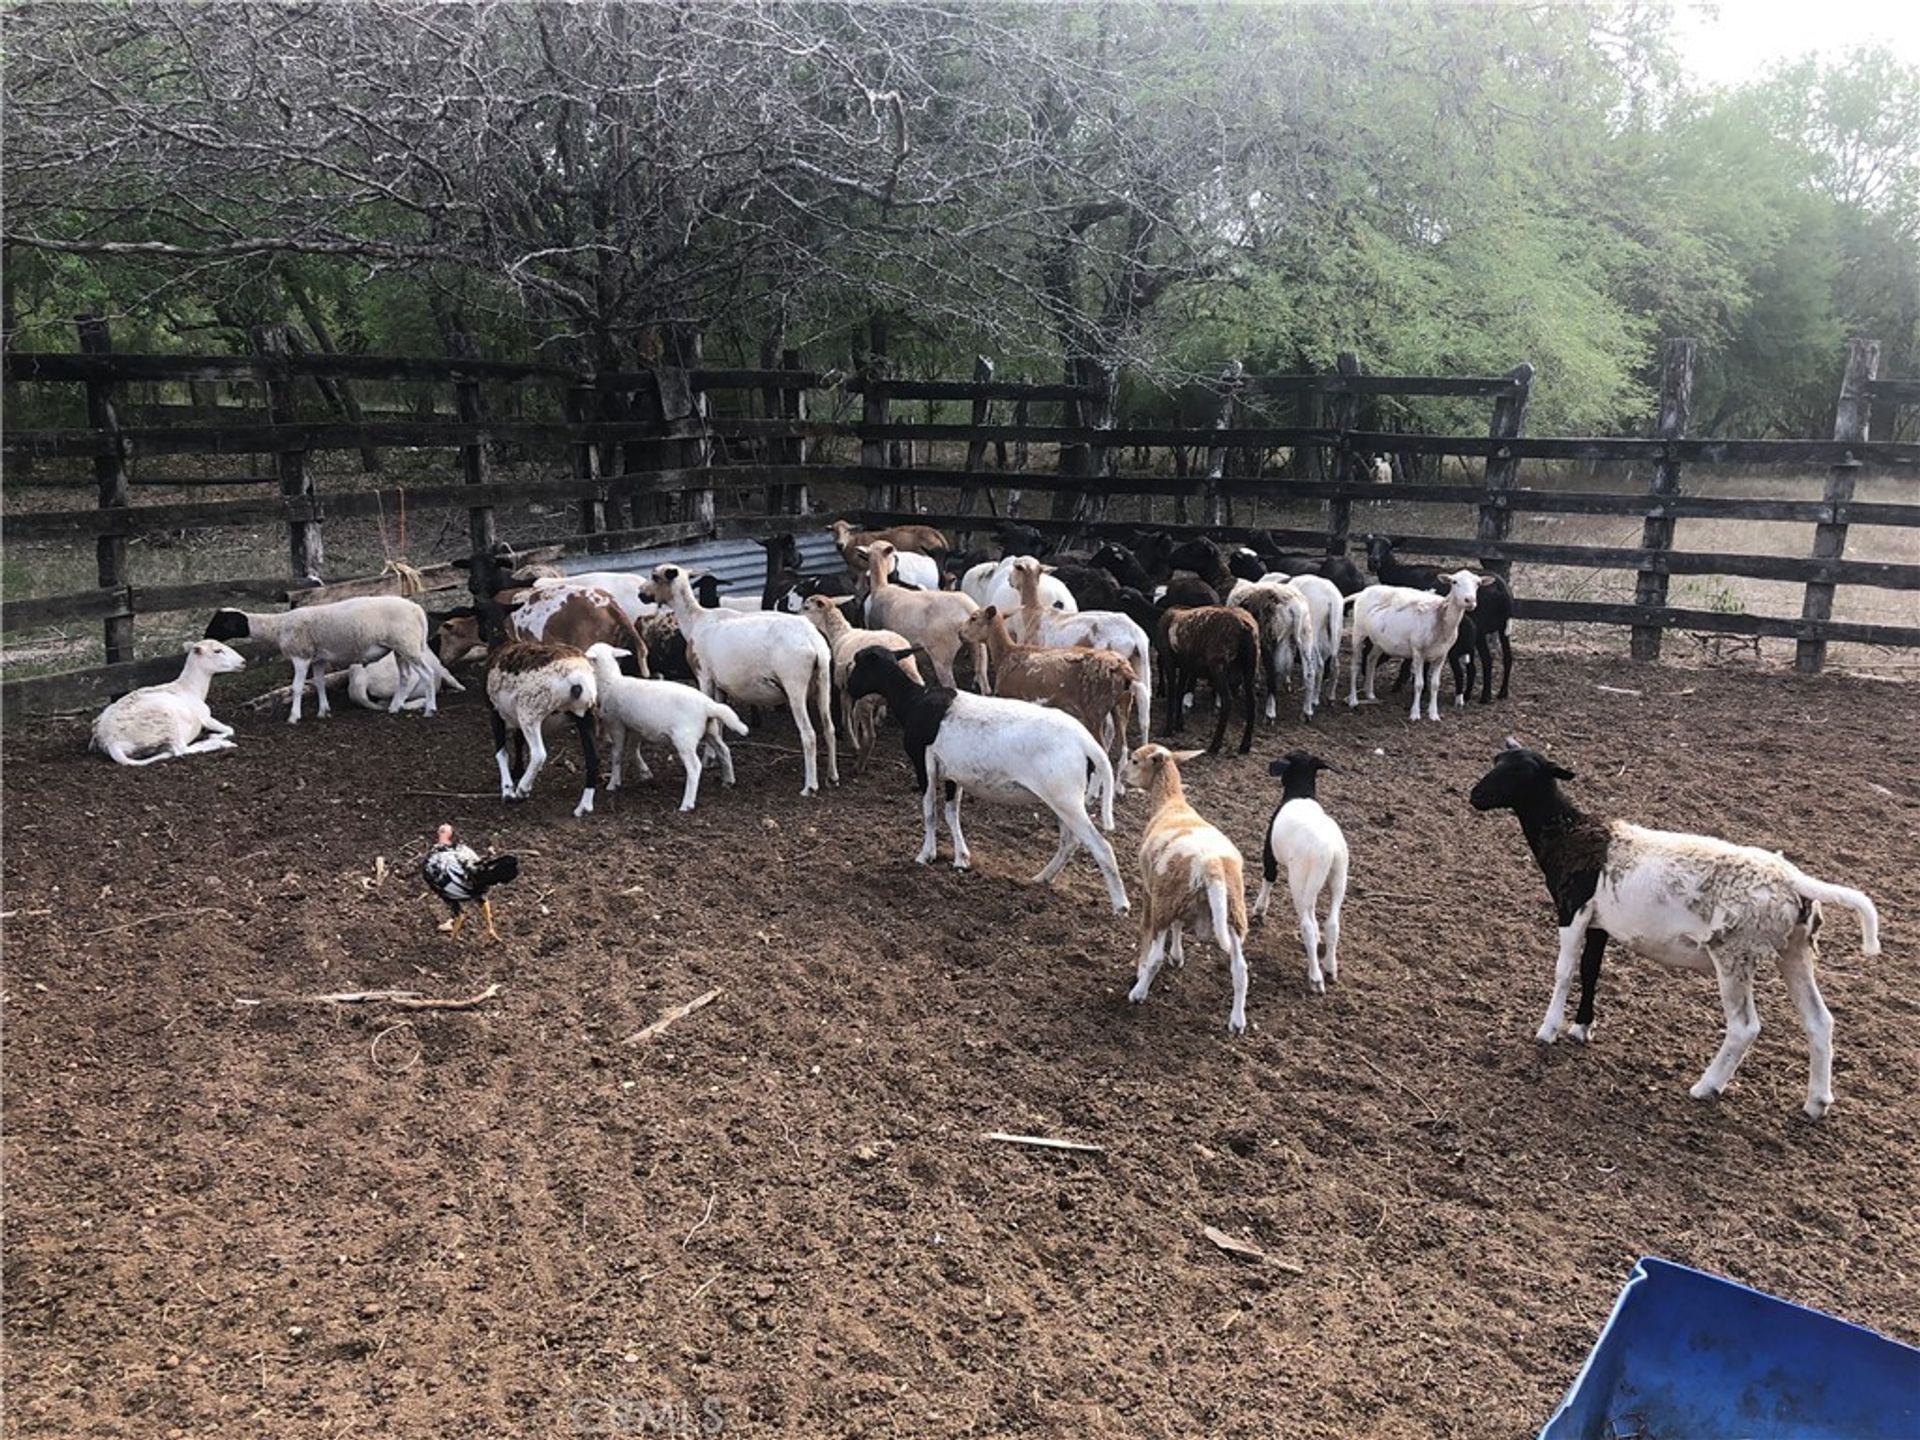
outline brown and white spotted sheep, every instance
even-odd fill
[[[1135,750],[1124,765],[1125,784],[1147,790],[1150,813],[1139,850],[1140,881],[1146,897],[1142,907],[1136,984],[1127,996],[1133,1004],[1143,1003],[1161,963],[1170,956],[1176,964],[1184,963],[1183,932],[1191,924],[1197,939],[1212,939],[1228,957],[1234,991],[1228,1029],[1237,1036],[1246,1030],[1245,1004],[1248,982],[1244,945],[1248,926],[1242,855],[1228,838],[1196,812],[1186,799],[1178,765],[1198,757],[1199,751],[1174,752],[1151,743]]]
[[[598,699],[593,664],[576,647],[548,642],[512,640],[495,647],[489,657],[486,681],[503,800],[526,800],[548,755],[541,731],[547,719],[560,714],[572,715],[583,754],[586,775],[583,794],[573,813],[577,818],[592,811],[599,782],[598,758],[592,715]],[[509,757],[509,725],[517,732],[529,755],[525,769],[517,781],[513,778]]]

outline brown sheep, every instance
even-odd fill
[[[1124,744],[1132,714],[1137,676],[1131,664],[1113,650],[1025,645],[1013,640],[997,607],[989,606],[966,618],[958,632],[964,642],[988,647],[995,695],[1044,703],[1078,719],[1105,751]]]
[[[1244,732],[1238,753],[1247,753],[1251,748],[1257,702],[1257,671],[1260,647],[1260,630],[1256,619],[1245,611],[1224,605],[1170,610],[1161,619],[1154,647],[1162,670],[1160,686],[1168,701],[1168,731],[1179,731],[1184,726],[1185,694],[1196,677],[1206,677],[1214,693],[1218,716],[1209,754],[1220,751],[1236,689],[1242,694],[1246,711]]]

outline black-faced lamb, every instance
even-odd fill
[[[204,638],[223,641],[253,637],[276,645],[292,663],[294,674],[289,723],[299,723],[309,676],[315,686],[317,713],[324,719],[331,714],[325,681],[328,667],[369,664],[392,653],[406,681],[396,690],[387,709],[397,714],[415,692],[423,697],[422,713],[431,717],[437,710],[437,669],[428,648],[427,612],[411,600],[396,596],[372,596],[298,607],[284,613],[264,614],[224,608],[213,613]]]
[[[1169,957],[1178,965],[1184,963],[1183,930],[1190,924],[1198,940],[1212,939],[1228,957],[1234,994],[1227,1028],[1232,1035],[1245,1033],[1248,972],[1244,951],[1247,923],[1242,854],[1223,833],[1203,819],[1186,800],[1178,765],[1201,754],[1197,751],[1174,752],[1153,743],[1135,750],[1124,764],[1126,785],[1147,790],[1149,815],[1139,849],[1139,877],[1146,896],[1140,919],[1136,983],[1127,997],[1134,1004],[1144,1003],[1159,967]]]
[[[848,682],[852,696],[882,695],[902,731],[904,744],[922,790],[923,840],[917,863],[930,864],[937,854],[937,796],[944,790],[946,823],[953,843],[955,869],[970,868],[970,852],[959,824],[962,794],[997,803],[1028,806],[1037,800],[1053,813],[1060,827],[1057,852],[1032,882],[1047,885],[1061,872],[1077,845],[1088,850],[1099,868],[1115,913],[1124,913],[1129,905],[1111,845],[1087,816],[1088,800],[1098,800],[1102,829],[1112,830],[1115,777],[1108,757],[1081,723],[1066,714],[1024,701],[959,692],[946,685],[919,685],[898,666],[899,656],[871,646],[857,656]]]
[[[599,717],[606,732],[611,760],[606,788],[611,792],[621,786],[624,757],[630,742],[639,779],[648,780],[653,777],[639,746],[646,742],[670,744],[686,774],[680,811],[695,809],[706,756],[720,764],[723,785],[734,784],[734,767],[723,732],[745,735],[749,729],[730,707],[689,686],[669,681],[624,676],[619,667],[620,653],[602,641],[587,648],[586,655],[594,670]]]
[[[1809,1038],[1810,1064],[1805,1114],[1819,1120],[1832,1104],[1832,1022],[1814,976],[1823,902],[1854,910],[1861,920],[1863,955],[1879,954],[1878,912],[1861,891],[1811,878],[1777,853],[1696,834],[1658,831],[1587,815],[1561,794],[1557,781],[1574,779],[1574,772],[1511,739],[1469,796],[1475,810],[1514,810],[1555,904],[1560,931],[1552,996],[1536,1040],[1550,1045],[1560,1033],[1576,962],[1581,971],[1581,998],[1570,1035],[1584,1042],[1593,1024],[1593,996],[1609,938],[1665,965],[1715,976],[1726,1016],[1725,1042],[1689,1094],[1699,1100],[1723,1092],[1760,1031],[1753,993],[1755,973],[1770,957],[1778,966]]]
[[[1350,853],[1339,826],[1316,801],[1316,773],[1334,768],[1310,753],[1296,750],[1271,763],[1268,772],[1282,780],[1282,796],[1268,825],[1263,848],[1263,880],[1252,910],[1253,918],[1264,918],[1279,871],[1285,870],[1306,954],[1308,985],[1314,993],[1324,993],[1326,980],[1337,980],[1340,918],[1347,881]],[[1315,912],[1321,893],[1332,891],[1323,934]]]
[[[121,765],[142,766],[166,759],[235,748],[233,729],[213,717],[207,702],[212,676],[244,669],[245,659],[220,640],[205,639],[188,645],[182,671],[175,681],[139,688],[109,704],[93,722],[90,746]]]

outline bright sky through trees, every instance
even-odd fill
[[[1882,43],[1908,63],[1920,63],[1920,4],[1883,0],[1842,0],[1838,3],[1809,3],[1805,0],[1722,0],[1718,3],[1679,4],[1675,7],[1673,33],[1677,51],[1692,78],[1701,85],[1728,86],[1749,82],[1776,63],[1815,54],[1833,61],[1857,46]]]

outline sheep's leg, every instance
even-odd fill
[[[1184,948],[1184,939],[1185,927],[1183,922],[1177,920],[1168,928],[1165,949],[1165,960],[1176,968],[1183,968],[1185,963]]]
[[[1753,986],[1755,967],[1751,952],[1745,948],[1727,947],[1716,953],[1711,951],[1727,1023],[1725,1039],[1710,1065],[1689,1093],[1694,1099],[1709,1099],[1722,1092],[1759,1034],[1761,1026],[1754,1003]]]
[[[1209,753],[1218,753],[1222,748],[1231,710],[1232,686],[1228,673],[1221,669],[1211,669],[1209,676],[1216,698],[1216,727],[1214,736],[1208,748]],[[1249,715],[1249,725],[1251,725],[1254,698],[1250,693],[1248,697]]]
[[[296,724],[300,722],[305,691],[308,679],[309,663],[305,658],[293,657],[292,662],[294,676],[292,687],[292,700],[291,709],[288,719],[288,724]]]
[[[945,804],[945,816],[954,851],[953,867],[957,870],[968,870],[971,865],[970,850],[967,846],[960,824],[960,804],[962,792],[949,782],[949,794]]]
[[[789,707],[801,742],[803,754],[803,796],[815,794],[819,790],[817,745],[809,709],[808,692],[803,690],[788,692]]]
[[[993,694],[990,687],[989,674],[989,656],[988,647],[983,643],[976,643],[971,650],[978,694]]]
[[[508,731],[503,717],[489,705],[489,717],[496,749],[496,756],[500,777],[502,798],[508,800],[516,799],[510,766]]]
[[[1575,914],[1569,923],[1560,929],[1560,942],[1556,965],[1554,985],[1548,1009],[1536,1036],[1536,1041],[1543,1045],[1555,1043],[1563,1020],[1576,958],[1582,948],[1592,915],[1591,904]]]
[[[1309,883],[1309,877],[1303,874],[1299,883],[1292,886],[1292,895],[1307,961],[1307,980],[1310,991],[1321,995],[1325,990],[1325,981],[1320,960],[1321,933],[1315,914],[1315,905],[1317,901],[1317,886]]]
[[[1503,657],[1502,678],[1497,698],[1504,699],[1508,698],[1511,667],[1511,645],[1504,629],[1498,633]],[[1487,683],[1491,684],[1491,655],[1489,650],[1487,662]]]
[[[721,724],[716,720],[710,720],[708,726],[708,741],[712,747],[712,759],[720,765],[723,786],[732,787],[735,783],[735,773],[730,749],[725,740]]]
[[[1227,892],[1224,881],[1217,877],[1208,881],[1207,892],[1214,941],[1228,954],[1233,991],[1233,1002],[1228,1025],[1230,1034],[1243,1035],[1247,1028],[1245,1006],[1248,988],[1248,969],[1241,935],[1231,926]]]
[[[439,667],[430,649],[420,655],[417,662],[420,692],[422,697],[421,712],[424,718],[437,715],[437,700],[439,685]]]
[[[1091,853],[1105,883],[1114,914],[1126,914],[1130,907],[1113,849],[1110,844],[1083,812],[1073,809],[1062,812],[1063,820],[1077,842]]]
[[[1048,885],[1057,877],[1071,856],[1075,841],[1064,815],[1059,817],[1058,836],[1058,845],[1055,853],[1046,865],[1032,879],[1031,883],[1038,885]]]
[[[837,759],[838,741],[830,715],[832,675],[830,663],[816,672],[815,696],[825,734],[827,754],[827,772],[829,782],[837,786],[840,782]]]
[[[1275,646],[1264,656],[1267,697],[1266,695],[1265,718],[1269,723],[1277,722],[1280,665],[1279,660],[1280,648]]]
[[[1426,691],[1426,683],[1428,670],[1425,662],[1416,656],[1414,662],[1414,672],[1413,702],[1409,720],[1417,723],[1420,719]]]
[[[311,662],[310,671],[316,694],[316,713],[319,718],[331,718],[331,709],[326,682],[328,665],[326,660],[316,656]]]
[[[1580,972],[1581,990],[1574,1023],[1568,1030],[1569,1037],[1584,1044],[1589,1039],[1594,1018],[1594,998],[1601,972],[1604,953],[1609,937],[1605,930],[1589,926],[1582,952]]]
[[[1428,719],[1432,722],[1439,722],[1439,706],[1441,687],[1441,676],[1445,666],[1445,657],[1443,655],[1434,659],[1427,668],[1427,691]]]
[[[1137,966],[1136,985],[1128,992],[1129,1003],[1142,1004],[1148,996],[1151,984],[1164,957],[1165,945],[1165,933],[1143,932]]]
[[[937,763],[930,754],[926,759],[922,803],[924,833],[922,846],[917,858],[917,863],[924,866],[930,864],[937,855],[937,793],[940,783]]]
[[[682,812],[691,812],[695,808],[704,764],[699,755],[700,745],[698,739],[688,742],[676,738],[675,747],[685,773],[685,780],[680,808]]]
[[[622,787],[624,753],[627,748],[627,732],[624,726],[609,716],[602,719],[605,727],[605,737],[610,755],[609,772],[605,787],[610,794]]]
[[[220,721],[208,713],[203,723],[203,729],[216,736],[223,737],[230,737],[235,733],[234,728]]]
[[[585,781],[581,797],[572,813],[576,819],[593,811],[596,791],[600,783],[599,762],[595,739],[593,714],[590,710],[575,714],[575,727],[582,751],[585,769]]]
[[[179,755],[210,753],[237,748],[236,743],[226,736],[218,736],[196,741],[187,745],[174,753]]]
[[[1144,658],[1136,666],[1136,680],[1134,686],[1134,706],[1140,729],[1140,743],[1145,744],[1151,741],[1151,719],[1153,699],[1153,691],[1150,676],[1150,666]]]
[[[631,752],[636,778],[642,781],[652,781],[653,773],[645,758],[640,737],[636,734],[632,737]]]
[[[1322,961],[1327,981],[1337,981],[1339,970],[1337,951],[1340,932],[1340,918],[1347,882],[1347,862],[1344,857],[1336,856],[1329,874],[1331,901],[1324,928]]]
[[[515,787],[514,798],[524,799],[530,796],[536,777],[546,762],[547,752],[539,723],[521,726],[521,733],[528,747],[528,757],[526,767]]]
[[[1810,1119],[1821,1119],[1832,1104],[1832,1019],[1818,988],[1814,968],[1816,952],[1802,929],[1796,928],[1778,959],[1789,993],[1799,1010],[1809,1043],[1810,1061],[1808,1095],[1804,1110]]]
[[[1240,679],[1243,690],[1242,697],[1245,709],[1245,717],[1242,739],[1237,752],[1244,755],[1251,751],[1258,700],[1255,656],[1247,655]],[[1230,680],[1227,700],[1222,711],[1230,710],[1233,688]]]

